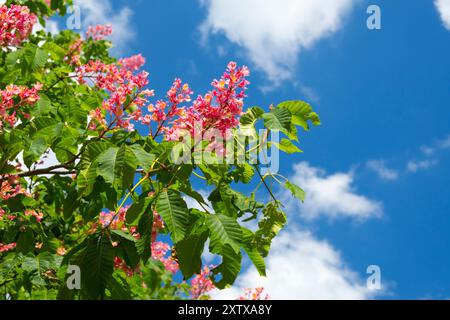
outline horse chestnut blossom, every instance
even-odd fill
[[[145,88],[148,84],[148,73],[143,71],[136,74],[132,71],[118,64],[105,64],[100,61],[91,61],[86,64],[76,69],[76,74],[80,83],[85,83],[88,79],[92,80],[96,88],[104,90],[109,94],[109,98],[103,102],[102,107],[90,112],[91,119],[89,127],[94,130],[98,126],[105,127],[106,123],[105,110],[111,117],[111,122],[108,129],[121,128],[131,131],[135,129],[131,121],[139,121],[142,117],[142,107],[148,102],[148,98],[154,95],[154,92]]]
[[[21,194],[29,196],[25,189],[21,186],[19,181],[19,177],[18,177],[14,175],[8,175],[4,176],[0,176],[0,199],[4,201],[6,201],[17,196]],[[2,216],[0,213],[0,217]]]
[[[37,212],[33,210],[26,210],[25,212],[25,216],[31,216],[35,217],[38,222],[41,222],[44,216],[43,213]]]
[[[144,57],[140,54],[125,58],[123,58],[118,61],[119,66],[123,67],[131,71],[137,71],[144,65],[146,61]]]
[[[191,284],[190,293],[193,299],[198,299],[209,292],[215,289],[215,287],[211,279],[212,274],[211,269],[210,267],[206,266],[202,269],[202,270],[200,274],[196,275],[191,281]]]
[[[7,244],[7,245],[0,243],[0,253],[4,253],[12,250],[16,247],[17,244],[15,243]]]
[[[37,17],[33,14],[31,14],[29,8],[25,6],[15,5],[8,6],[4,5],[0,5],[0,46],[5,47],[12,46],[16,47],[29,37],[32,31],[33,27],[37,22]]]
[[[86,37],[88,38],[92,38],[96,41],[98,41],[102,40],[111,35],[113,31],[111,25],[97,25],[95,26],[90,26],[87,31],[86,33]]]
[[[0,90],[0,133],[3,129],[6,122],[10,127],[14,127],[17,121],[17,115],[20,114],[25,118],[29,118],[29,114],[26,113],[24,108],[28,106],[33,106],[40,98],[38,94],[42,87],[41,83],[34,85],[34,87],[30,88],[23,86],[12,85],[8,85],[4,90]]]
[[[174,274],[178,272],[179,268],[179,266],[177,262],[171,257],[166,258],[168,254],[171,249],[170,245],[166,243],[162,242],[153,242],[151,247],[152,249],[152,258],[159,261],[163,263],[166,270],[169,271]]]
[[[213,128],[218,130],[225,135],[228,130],[236,127],[239,123],[239,118],[242,114],[246,87],[249,83],[246,79],[250,73],[246,66],[238,68],[236,62],[230,62],[225,73],[220,80],[214,80],[212,83],[213,90],[203,96],[198,96],[191,107],[178,112],[179,117],[172,122],[172,126],[163,128],[168,140],[175,140],[179,138],[176,136],[177,130],[187,130],[193,137],[196,125],[200,125],[203,131]]]
[[[250,289],[246,289],[243,295],[238,298],[238,300],[269,300],[270,298],[270,296],[266,293],[264,288],[262,287],[258,287],[260,288]]]

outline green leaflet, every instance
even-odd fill
[[[128,188],[133,182],[136,168],[138,164],[136,158],[129,148],[125,144],[120,147],[111,147],[100,155],[99,156],[96,161],[98,162],[97,173],[104,178],[106,182],[112,185],[119,192]]]
[[[180,193],[170,189],[166,189],[161,192],[157,200],[156,208],[157,212],[161,215],[167,227],[171,234],[173,241],[176,243],[183,239],[187,228],[189,211],[185,202],[182,197]]]
[[[293,196],[302,201],[303,203],[305,200],[306,195],[305,191],[293,183],[289,181],[287,181],[284,185],[284,187],[292,192]]]
[[[240,252],[236,252],[232,247],[228,245],[224,245],[221,250],[220,254],[222,255],[222,263],[218,267],[213,270],[213,272],[217,277],[220,273],[221,277],[220,281],[214,281],[215,286],[220,289],[223,289],[233,284],[237,277],[241,269],[242,256]]]
[[[289,154],[297,153],[301,153],[302,151],[297,146],[292,143],[292,141],[284,138],[282,138],[280,143],[272,142],[278,149]]]
[[[208,237],[207,231],[202,233],[192,235],[181,241],[176,244],[176,253],[179,261],[180,269],[182,272],[184,279],[188,279],[195,274],[199,274],[201,270],[202,264],[201,256],[203,252],[205,243]]]
[[[218,246],[228,245],[234,250],[236,254],[240,251],[240,248],[242,240],[242,232],[241,228],[235,219],[221,214],[215,214],[213,215],[208,215],[206,219],[206,224],[210,231],[211,243],[212,247],[220,245]]]
[[[286,109],[275,108],[270,112],[263,115],[264,120],[265,120],[264,124],[267,129],[272,130],[277,130],[283,132],[288,132],[290,129],[292,117],[291,113]]]
[[[265,262],[263,257],[256,247],[254,240],[255,240],[255,236],[253,232],[245,228],[242,228],[244,243],[243,248],[245,252],[248,256],[261,276],[266,276],[266,267]]]
[[[102,234],[92,237],[89,241],[83,253],[80,257],[79,265],[81,270],[82,290],[85,296],[89,299],[95,299],[104,298],[105,290],[112,276],[114,268],[114,251],[111,242],[105,234]]]

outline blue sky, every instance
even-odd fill
[[[330,298],[381,298],[420,299],[450,297],[449,255],[450,207],[450,109],[450,0],[420,1],[310,0],[257,2],[250,0],[209,1],[99,0],[96,8],[90,8],[86,1],[79,0],[86,22],[112,22],[118,31],[116,52],[125,55],[141,53],[147,58],[146,69],[150,72],[151,86],[161,93],[166,91],[175,77],[182,77],[198,94],[207,91],[212,79],[219,77],[230,59],[249,66],[252,71],[251,84],[246,105],[267,108],[270,104],[292,99],[303,99],[311,103],[321,116],[324,125],[304,135],[300,144],[305,154],[283,158],[281,172],[296,181],[308,191],[309,200],[303,207],[288,201],[290,225],[275,246],[274,255],[268,263],[273,279],[260,280],[252,269],[244,271],[234,288],[227,293],[231,296],[242,287],[264,284],[274,298]],[[366,269],[370,264],[381,267],[383,291],[370,291],[365,287]],[[366,25],[368,4],[377,4],[381,9],[382,30],[369,30]]]

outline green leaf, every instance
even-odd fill
[[[127,146],[124,145],[120,147],[111,147],[100,155],[97,159],[98,164],[97,173],[104,178],[106,182],[112,185],[116,190],[123,191],[132,184],[137,166],[137,161],[134,155],[132,154]]]
[[[240,129],[241,131],[244,135],[249,136],[256,139],[257,135],[255,127],[255,122],[263,116],[264,112],[264,110],[258,107],[253,107],[249,109],[242,116],[240,120]]]
[[[24,161],[27,167],[31,167],[33,163],[40,159],[41,157],[48,148],[47,144],[44,138],[40,137],[32,141],[30,148],[24,154]]]
[[[195,234],[181,241],[176,244],[176,251],[179,262],[180,268],[185,280],[188,279],[195,274],[199,274],[201,272],[202,262],[201,258],[204,248],[205,243],[208,237],[208,233],[204,232],[200,234]]]
[[[114,240],[120,242],[116,248],[116,255],[123,259],[130,268],[135,269],[139,263],[140,259],[136,246],[136,239],[130,235],[120,230],[112,230],[112,235]]]
[[[215,214],[213,215],[208,215],[206,219],[206,225],[210,231],[211,241],[211,246],[216,247],[222,245],[222,246],[228,244],[237,254],[240,250],[241,243],[242,239],[242,232],[241,228],[235,219],[221,214]]]
[[[122,277],[116,274],[114,274],[111,278],[108,284],[108,288],[110,292],[110,298],[113,300],[132,300],[132,294],[131,289],[127,281]]]
[[[31,71],[35,71],[38,69],[43,67],[46,63],[49,56],[47,51],[35,45],[31,45],[26,48],[23,57],[26,61],[28,64],[28,66]]]
[[[142,167],[145,171],[149,171],[155,160],[155,155],[151,154],[147,152],[139,145],[133,145],[129,147],[129,148],[136,158],[138,162],[138,165],[142,166]]]
[[[284,185],[284,187],[292,192],[292,195],[303,202],[305,201],[306,194],[304,190],[299,187],[295,184],[294,184],[289,181],[287,181]]]
[[[157,201],[156,210],[162,217],[166,225],[172,236],[172,240],[176,243],[183,239],[187,229],[189,211],[187,206],[180,193],[169,189],[161,192],[159,196]]]
[[[53,107],[53,106],[50,99],[49,99],[47,95],[40,93],[39,96],[40,98],[36,104],[35,107],[32,108],[31,115],[35,117],[39,117],[47,115],[53,112],[57,109]]]
[[[141,196],[138,202],[134,203],[127,211],[126,218],[126,222],[131,225],[137,224],[136,223],[136,221],[141,215],[150,210],[150,206],[153,201],[153,198],[150,198],[145,196]]]
[[[141,259],[145,264],[151,256],[152,231],[153,229],[153,211],[149,210],[144,211],[139,220],[138,231],[141,237],[136,243],[136,248]]]
[[[278,105],[278,108],[286,109],[289,110],[292,115],[292,122],[296,125],[302,126],[305,130],[310,130],[309,126],[308,121],[311,121],[314,126],[321,124],[319,116],[314,112],[311,106],[307,103],[303,101],[287,101]]]
[[[228,245],[224,245],[221,254],[223,258],[221,263],[218,267],[213,270],[215,275],[221,274],[221,278],[220,281],[214,281],[215,286],[220,289],[223,289],[233,284],[240,272],[241,266],[242,256],[240,252],[236,252],[232,247]]]
[[[102,235],[94,237],[90,239],[82,257],[80,263],[82,283],[82,290],[89,299],[95,299],[104,298],[104,291],[111,278],[114,268],[114,252],[112,244],[106,235],[102,233]]]
[[[291,113],[286,109],[275,108],[270,112],[263,115],[265,127],[270,130],[277,130],[283,132],[288,132],[290,129],[292,117]]]
[[[278,149],[289,154],[298,153],[302,153],[302,149],[301,151],[297,146],[292,143],[292,141],[285,138],[282,138],[280,142],[281,143],[272,142]]]
[[[35,246],[35,239],[33,231],[29,228],[27,228],[22,232],[20,234],[17,243],[16,250],[21,253],[25,254],[34,250]]]
[[[287,220],[286,215],[279,208],[277,204],[273,203],[269,203],[263,211],[263,217],[258,224],[259,228],[255,233],[254,243],[256,247],[263,257],[267,257],[273,238],[276,237],[286,224]]]
[[[254,236],[253,232],[245,228],[242,228],[243,232],[243,239],[244,245],[243,247],[245,252],[253,263],[256,268],[258,272],[261,276],[266,276],[266,268],[264,259],[256,247],[252,242],[254,241]]]
[[[100,155],[111,147],[111,143],[97,142],[93,142],[88,145],[85,151],[82,156],[79,166],[80,168],[80,172],[77,178],[79,193],[83,195],[87,195],[91,194],[97,177],[98,176],[97,171],[98,164],[97,159],[99,155]]]

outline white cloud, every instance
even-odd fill
[[[440,142],[440,148],[445,149],[450,149],[450,134],[446,139]]]
[[[299,205],[295,204],[303,217],[310,220],[323,216],[331,218],[346,217],[354,218],[361,220],[373,217],[378,217],[382,215],[382,207],[381,203],[370,199],[362,195],[357,194],[354,185],[354,174],[350,172],[346,173],[336,173],[328,175],[323,169],[312,167],[305,161],[294,166],[294,173],[291,180],[305,190],[307,194],[305,203]]]
[[[450,29],[450,1],[448,0],[436,0],[434,1],[436,8],[437,8],[444,25],[449,31]]]
[[[230,41],[244,48],[248,56],[257,67],[266,73],[270,80],[275,83],[291,78],[294,68],[297,63],[300,52],[311,47],[319,40],[337,31],[342,25],[344,18],[349,12],[356,0],[207,0],[199,0],[207,8],[207,17],[200,28],[205,40],[212,34],[220,33],[225,35]]]
[[[381,179],[388,181],[398,180],[398,173],[396,170],[388,168],[383,160],[371,160],[367,162],[367,168],[377,173]]]
[[[411,161],[408,162],[407,166],[407,170],[410,172],[415,173],[421,170],[426,170],[431,168],[435,166],[438,162],[438,160],[433,159],[431,160]]]
[[[221,291],[215,291],[212,296],[216,299],[235,299],[241,295],[246,288],[264,287],[272,300],[284,299],[289,300],[304,299],[308,300],[327,299],[351,299],[358,300],[372,298],[375,292],[369,290],[358,276],[345,265],[339,253],[329,243],[316,239],[309,232],[295,231],[285,232],[275,239],[269,256],[266,260],[267,268],[267,277],[260,277],[254,267],[250,267],[241,274],[232,288]]]
[[[135,33],[133,29],[131,19],[134,12],[128,7],[123,7],[118,10],[112,4],[110,0],[98,0],[94,1],[90,0],[75,0],[74,4],[79,6],[81,10],[81,17],[83,29],[87,29],[88,26],[100,24],[102,25],[111,24],[113,27],[113,35],[110,37],[116,47],[120,49],[126,48],[126,45],[135,38]]]

